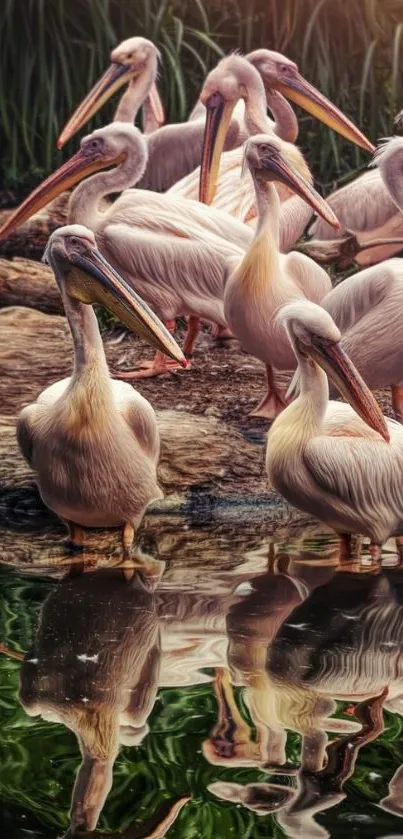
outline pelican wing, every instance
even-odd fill
[[[294,282],[299,288],[302,295],[311,301],[322,305],[322,301],[324,297],[331,288],[331,281],[329,276],[325,270],[306,255],[292,250],[284,259],[286,273],[292,277]]]
[[[347,421],[345,427],[345,436],[337,436],[341,431],[335,427],[331,436],[318,436],[309,441],[304,452],[304,463],[321,494],[325,493],[335,510],[347,514],[353,509],[358,511],[363,523],[367,522],[370,533],[381,513],[386,532],[398,527],[399,523],[403,523],[403,498],[402,485],[403,463],[403,429],[395,423],[388,424],[391,435],[391,444],[386,444],[380,437],[378,441],[365,436],[351,436]],[[352,429],[352,434],[357,434],[358,428]]]
[[[330,314],[344,336],[348,330],[356,326],[361,319],[371,312],[384,301],[391,288],[392,284],[399,283],[403,289],[403,261],[399,259],[390,259],[385,262],[366,269],[349,278],[335,287],[322,299],[321,304]]]
[[[169,319],[179,314],[197,313],[216,322],[225,323],[223,312],[224,268],[225,260],[215,249],[204,243],[172,235],[155,234],[152,230],[143,229],[122,224],[112,224],[105,229],[97,236],[101,250],[122,275],[126,278],[139,294],[165,319]]]
[[[358,232],[375,230],[383,226],[398,211],[387,190],[382,180],[379,170],[375,169],[365,172],[353,181],[327,197],[327,201],[343,226],[338,233],[322,219],[317,219],[310,228],[309,232],[315,239],[333,239],[343,235],[346,229]]]
[[[147,455],[156,463],[158,462],[160,446],[159,436],[156,416],[154,410],[148,401],[129,384],[122,381],[112,380],[113,393],[116,406],[133,432],[136,439],[140,444],[142,451]]]
[[[105,216],[105,225],[112,223],[125,223],[150,230],[157,234],[164,233],[182,238],[188,238],[203,241],[227,256],[239,249],[246,250],[252,241],[253,233],[247,226],[225,213],[195,201],[190,202],[182,197],[171,194],[162,196],[147,190],[133,189],[124,191]]]

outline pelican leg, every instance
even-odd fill
[[[392,404],[395,418],[399,423],[403,424],[403,386],[396,385],[398,386],[392,386]]]
[[[198,334],[200,330],[200,319],[194,315],[188,317],[187,331],[184,339],[183,350],[186,359],[191,359],[192,357]]]
[[[126,371],[113,374],[114,378],[128,380],[148,378],[166,374],[179,370],[183,370],[184,368],[176,362],[168,358],[161,351],[157,351],[152,361],[145,361],[141,362],[141,368],[131,371]],[[190,369],[190,364],[189,362],[186,369]]]
[[[138,362],[134,371],[126,371],[114,373],[114,378],[128,380],[140,379],[158,376],[168,374],[177,370],[183,370],[182,366],[173,360],[168,358],[162,351],[157,351],[151,361],[147,360],[142,360]],[[164,322],[167,329],[173,334],[176,328],[176,319],[171,319]],[[191,366],[189,362],[187,369]]]
[[[266,395],[256,408],[250,412],[250,416],[258,416],[273,420],[286,407],[287,403],[285,397],[285,391],[280,389],[275,382],[273,373],[273,369],[270,365],[266,365],[267,387]]]

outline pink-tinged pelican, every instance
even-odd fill
[[[145,133],[149,132],[154,125],[162,125],[164,121],[164,111],[156,84],[160,54],[152,42],[142,37],[133,37],[125,40],[111,52],[111,65],[73,114],[59,136],[57,144],[59,149],[89,120],[116,91],[129,82],[129,86],[121,98],[113,121],[129,122],[133,123],[140,108],[143,107],[143,120]]]
[[[403,305],[403,259],[392,258],[359,272],[349,277],[330,291],[321,301],[321,305],[329,312],[342,334],[343,347],[371,390],[392,387],[392,401],[396,419],[403,423],[403,329],[400,315]],[[374,159],[397,205],[403,209],[403,178],[398,175],[403,166],[403,138],[395,138],[380,147]]]
[[[384,143],[376,150],[371,169],[328,197],[327,200],[341,222],[340,236],[344,236],[347,229],[359,234],[360,246],[366,248],[355,257],[358,265],[366,266],[380,262],[402,250],[402,243],[388,244],[378,246],[368,247],[373,240],[387,238],[396,239],[403,238],[403,137],[393,137]],[[321,240],[329,238],[329,227],[319,219],[310,228],[313,238]]]
[[[110,377],[96,318],[91,303],[99,303],[105,306],[130,328],[181,363],[186,363],[181,351],[170,334],[146,305],[114,270],[99,252],[92,232],[83,226],[71,225],[53,232],[44,255],[53,270],[61,293],[74,347],[74,369],[71,377],[55,383],[42,392],[35,403],[23,409],[17,422],[17,438],[23,455],[35,472],[40,493],[44,501],[68,526],[73,544],[81,544],[81,527],[123,527],[123,545],[125,558],[129,556],[136,529],[149,503],[163,496],[156,475],[159,453],[159,436],[154,410],[147,400],[126,383],[114,381]]]
[[[285,407],[285,395],[275,383],[273,375],[273,368],[288,370],[295,366],[295,358],[284,330],[276,325],[276,317],[279,307],[296,298],[307,298],[318,303],[331,288],[330,278],[323,269],[303,254],[292,252],[286,255],[279,253],[279,197],[272,181],[283,183],[333,224],[337,226],[337,219],[311,185],[309,170],[301,154],[296,147],[270,135],[258,135],[248,140],[245,147],[245,157],[255,185],[259,220],[253,241],[245,256],[236,266],[227,280],[224,293],[224,310],[227,321],[232,331],[249,353],[265,363],[267,375],[267,395],[253,413],[271,419]]]
[[[242,164],[242,154],[240,149],[225,153],[222,177],[218,177],[222,150],[227,128],[235,106],[240,99],[245,100],[245,123],[249,135],[260,133],[274,133],[287,141],[295,141],[298,131],[298,123],[290,121],[291,108],[283,98],[283,94],[296,102],[337,131],[372,152],[373,147],[360,131],[334,106],[299,74],[297,66],[279,54],[259,49],[245,58],[236,55],[223,59],[207,78],[201,93],[201,101],[206,105],[207,113],[203,155],[200,173],[200,200],[211,203],[216,196],[217,205],[245,219],[253,217],[254,193],[250,179],[240,188],[240,175]],[[302,232],[310,216],[295,195],[282,223],[286,230],[282,244],[282,251],[288,250]],[[277,117],[275,123],[267,117],[266,110],[267,103]],[[283,188],[281,194],[283,200],[290,197],[290,193]]]
[[[147,135],[148,161],[139,184],[140,188],[163,192],[198,166],[201,159],[205,119],[205,108],[196,111],[187,122],[164,125],[164,110],[156,87],[159,53],[153,43],[144,38],[134,37],[121,42],[111,53],[111,65],[90,91],[67,122],[58,139],[58,147],[62,148],[121,86],[128,85],[119,102],[114,121],[133,123],[140,108],[143,107],[143,128]],[[239,118],[234,114],[228,133],[226,148],[230,148],[243,142],[246,137],[241,113]]]
[[[342,538],[342,542],[353,533],[370,537],[372,555],[379,559],[382,545],[391,535],[398,536],[403,533],[403,497],[402,482],[403,460],[403,429],[398,423],[383,416],[377,402],[342,348],[340,332],[327,312],[313,303],[300,300],[283,307],[278,316],[278,329],[285,328],[298,362],[300,377],[300,395],[276,420],[269,431],[266,458],[267,472],[272,485],[291,503],[333,528]],[[328,371],[341,393],[352,406],[329,401],[328,381],[324,370]]]
[[[128,189],[111,205],[102,200],[113,193],[121,192],[140,178],[147,163],[147,146],[145,138],[135,127],[127,123],[115,122],[84,137],[77,153],[31,193],[0,230],[0,240],[65,189],[74,185],[87,176],[92,175],[74,190],[69,203],[68,222],[86,224],[94,231],[101,252],[131,286],[135,288],[166,323],[181,315],[189,315],[189,333],[184,345],[185,356],[191,356],[197,332],[198,317],[226,327],[223,299],[226,261],[231,256],[241,259],[254,236],[250,229],[227,214],[193,201],[151,192],[147,190]],[[166,372],[169,368],[163,354],[159,354],[152,363],[128,375],[134,378]],[[107,167],[115,167],[106,172],[97,171]]]

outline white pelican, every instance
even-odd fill
[[[266,463],[269,478],[274,487],[294,505],[330,526],[344,539],[352,534],[359,534],[370,538],[370,550],[375,558],[379,558],[382,544],[392,535],[398,536],[403,533],[403,496],[401,479],[403,467],[403,429],[397,422],[384,418],[376,401],[341,346],[341,334],[328,313],[322,308],[307,301],[298,300],[282,308],[277,319],[278,329],[285,328],[298,361],[300,377],[300,395],[273,423],[268,436]],[[321,367],[327,370],[337,386],[354,410],[343,404],[328,401],[328,387],[327,378]]]
[[[132,37],[123,41],[111,52],[111,65],[73,114],[59,136],[57,144],[60,149],[74,135],[81,125],[88,121],[117,90],[129,81],[130,85],[121,98],[113,121],[134,122],[141,107],[143,108],[143,122],[145,122],[145,133],[149,133],[151,124],[162,125],[164,121],[164,111],[156,84],[160,54],[152,42],[142,37]]]
[[[227,214],[195,202],[146,190],[128,189],[111,205],[102,200],[109,195],[123,190],[141,177],[147,162],[147,141],[136,128],[127,123],[115,122],[83,138],[78,152],[31,193],[0,230],[1,239],[61,192],[91,174],[90,178],[76,188],[69,201],[68,221],[88,225],[96,234],[98,245],[107,259],[159,314],[166,323],[181,315],[189,315],[189,334],[184,346],[185,354],[190,358],[197,333],[197,318],[202,318],[225,327],[223,295],[226,260],[233,255],[240,260],[254,235],[249,228]],[[161,354],[143,369],[129,375],[133,378],[167,372],[167,365]],[[107,172],[97,171],[111,166],[115,167]]]
[[[402,172],[403,154],[403,137],[393,137],[384,143],[377,149],[371,169],[326,198],[341,222],[340,236],[344,235],[347,229],[359,234],[360,245],[366,249],[356,256],[357,264],[365,266],[380,262],[402,250],[401,242],[372,247],[367,246],[375,239],[389,238],[394,239],[403,237],[403,176]],[[319,219],[311,225],[310,232],[316,240],[329,239],[329,227]]]
[[[102,106],[122,85],[129,84],[121,99],[113,121],[133,123],[140,108],[143,107],[144,129],[147,136],[148,160],[139,187],[156,191],[164,191],[199,165],[202,153],[205,118],[205,108],[197,109],[186,122],[163,125],[164,111],[156,86],[159,52],[151,41],[136,36],[123,41],[111,52],[111,66],[95,84],[67,122],[58,139],[58,148],[62,147]],[[243,129],[242,108],[239,114],[234,114],[228,133],[226,148],[231,148],[247,138]],[[157,127],[154,131],[149,131],[154,122]]]
[[[39,490],[44,502],[68,525],[73,546],[82,542],[81,527],[115,527],[123,525],[123,545],[125,556],[129,555],[137,527],[149,503],[163,496],[156,475],[159,453],[159,436],[154,411],[149,402],[126,383],[113,381],[110,377],[96,318],[91,303],[97,302],[105,305],[129,327],[182,363],[186,363],[181,351],[169,333],[151,311],[106,261],[97,249],[93,232],[77,224],[55,230],[50,238],[45,255],[53,270],[60,290],[73,341],[75,362],[72,376],[48,387],[33,404],[23,409],[17,422],[17,437],[22,453],[36,474]]]
[[[369,150],[374,148],[356,127],[331,103],[299,74],[297,66],[280,54],[264,50],[259,50],[245,57],[234,55],[224,58],[208,76],[201,91],[201,101],[206,104],[207,113],[203,157],[200,169],[172,187],[171,192],[194,198],[198,197],[200,175],[200,200],[227,211],[244,221],[252,221],[256,218],[255,196],[251,177],[241,178],[243,156],[240,147],[222,154],[227,127],[230,123],[234,109],[240,99],[245,101],[245,126],[249,136],[259,133],[272,133],[287,141],[294,142],[298,134],[298,124],[293,111],[284,96],[293,99],[318,118],[353,141]],[[281,250],[286,253],[302,233],[312,213],[302,201],[283,187],[279,190],[283,206],[280,220]],[[266,110],[268,104],[275,118],[275,122],[268,118]]]
[[[226,283],[224,295],[224,311],[229,326],[247,351],[265,363],[267,374],[267,394],[253,414],[272,418],[285,406],[285,395],[274,382],[272,368],[288,370],[295,366],[295,358],[283,328],[277,326],[276,317],[279,307],[296,298],[307,298],[318,303],[332,286],[329,277],[323,269],[303,254],[292,252],[286,255],[279,253],[279,197],[271,180],[284,184],[335,225],[338,220],[310,184],[310,174],[303,157],[296,147],[269,135],[257,135],[247,141],[245,155],[255,186],[259,220],[253,241],[247,253],[231,273]]]

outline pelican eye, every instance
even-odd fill
[[[260,151],[265,153],[269,153],[272,151],[273,151],[271,146],[268,144],[261,144],[259,147]]]
[[[92,154],[97,152],[101,153],[103,148],[103,144],[100,138],[95,138],[90,140],[83,144],[82,151],[86,154]]]

